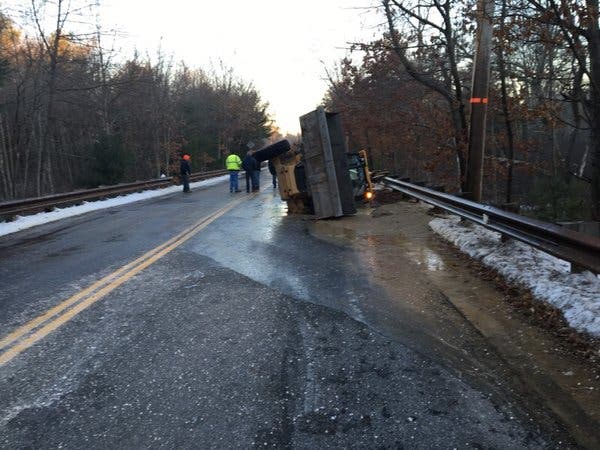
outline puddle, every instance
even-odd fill
[[[446,270],[446,267],[443,258],[435,252],[427,248],[423,247],[416,249],[411,249],[407,252],[407,256],[417,264],[422,267],[429,272],[442,271]]]
[[[356,216],[337,221],[318,221],[313,224],[311,231],[316,237],[343,245],[351,246],[362,255],[361,259],[372,274],[374,281],[385,287],[391,297],[403,303],[402,307],[386,310],[395,315],[407,310],[412,310],[424,326],[439,328],[431,332],[450,346],[464,349],[470,343],[460,337],[461,327],[454,316],[433,295],[431,301],[426,298],[427,287],[437,290],[455,307],[466,320],[476,328],[519,376],[526,389],[536,392],[564,423],[582,446],[593,448],[600,448],[600,374],[589,363],[574,356],[566,343],[560,341],[546,331],[529,324],[522,315],[511,308],[504,300],[504,294],[490,282],[477,277],[460,256],[435,236],[426,225],[432,219],[423,205],[398,203],[385,206],[385,213],[372,218],[363,211]],[[413,269],[406,269],[406,264],[413,264]],[[485,348],[481,354],[485,360]]]
[[[338,245],[347,245],[354,242],[357,237],[357,232],[353,229],[340,226],[338,221],[320,220],[311,224],[310,229],[311,233],[321,239]]]

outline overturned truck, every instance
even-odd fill
[[[289,214],[314,214],[319,218],[337,217],[356,213],[355,198],[371,200],[373,196],[373,189],[370,179],[366,152],[348,153],[339,114],[325,112],[323,107],[300,117],[302,136],[302,144],[296,149],[292,149],[288,140],[282,140],[255,152],[254,156],[259,161],[271,160],[275,168],[281,199],[287,202]]]

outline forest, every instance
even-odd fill
[[[270,135],[272,126],[265,104],[255,88],[237,77],[232,69],[223,67],[208,71],[176,63],[158,50],[156,55],[124,57],[112,47],[115,38],[90,21],[94,10],[77,9],[75,3],[61,0],[50,2],[35,0],[25,14],[26,30],[4,13],[0,14],[0,200],[17,199],[115,183],[156,178],[174,173],[182,152],[190,153],[193,172],[223,168],[224,150],[245,151],[249,142],[260,143]],[[83,20],[88,22],[84,30],[73,32]]]
[[[188,67],[157,50],[155,54],[126,57],[114,49],[115,36],[90,21],[94,11],[73,7],[78,2],[33,0],[17,25],[9,13],[0,13],[0,200],[15,199],[172,174],[183,150],[192,156],[193,171],[221,168],[225,149],[245,153],[248,143],[259,144],[281,136],[269,115],[268,106],[253,85],[237,77],[233,69],[222,67],[208,70]],[[529,214],[548,220],[600,219],[600,31],[598,23],[598,0],[494,0],[491,18],[493,33],[484,173],[484,201],[498,206],[516,205]],[[322,102],[329,111],[341,112],[351,150],[368,149],[374,168],[444,187],[449,192],[465,191],[473,58],[475,52],[478,3],[491,0],[365,0],[365,10],[380,17],[379,38],[369,42],[350,42],[347,56],[325,72],[328,87]],[[89,26],[82,30],[80,17],[85,16]]]
[[[600,31],[598,27],[598,0],[495,0],[491,20],[493,24],[493,42],[483,187],[485,201],[497,205],[518,205],[535,216],[549,220],[600,219]],[[449,0],[379,0],[375,6],[385,28],[380,40],[351,43],[352,54],[327,73],[330,87],[324,100],[329,109],[342,112],[351,148],[366,148],[371,152],[374,168],[385,169],[404,177],[444,186],[450,193],[464,190],[468,142],[469,108],[475,39],[477,2]]]

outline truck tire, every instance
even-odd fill
[[[253,155],[258,162],[262,162],[268,160],[284,153],[291,149],[290,143],[286,140],[282,140],[256,151]]]

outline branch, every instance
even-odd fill
[[[77,88],[57,88],[56,91],[61,92],[68,92],[87,91],[94,90],[99,88],[114,87],[120,86],[137,83],[144,84],[152,84],[152,80],[137,79],[139,80],[130,80],[119,82],[101,83],[93,86],[89,86]]]
[[[546,23],[558,26],[575,58],[584,72],[589,78],[593,82],[591,75],[587,68],[586,57],[581,55],[578,50],[579,36],[583,36],[589,40],[590,36],[586,29],[576,26],[573,22],[569,22],[562,18],[558,6],[554,0],[549,0],[549,2],[553,11],[553,20],[545,21]],[[544,7],[538,0],[527,0],[541,13],[545,13],[549,11],[549,8]]]
[[[41,27],[41,25],[39,19],[38,11],[35,2],[35,0],[31,0],[33,16],[39,33],[41,38],[48,53],[50,53],[50,46]]]
[[[578,34],[583,35],[587,37],[587,30],[584,29],[576,25],[572,22],[569,22],[562,18],[561,15],[560,10],[554,0],[549,0],[550,6],[554,13],[552,21],[546,21],[546,23],[557,25],[562,28],[569,28]],[[551,9],[541,4],[538,0],[527,0],[538,12],[543,13],[547,13]]]
[[[339,89],[338,87],[338,83],[334,81],[329,71],[325,65],[323,61],[320,61],[323,65],[326,75],[334,94],[342,101],[344,101],[346,96],[341,94]]]
[[[415,13],[409,9],[404,6],[396,0],[392,0],[393,4],[403,12],[413,18],[417,20],[423,24],[430,26],[435,29],[443,33],[444,29],[440,25],[436,24],[425,18]]]
[[[393,48],[394,51],[410,76],[420,83],[433,90],[443,96],[451,105],[455,104],[456,100],[448,90],[440,83],[435,80],[425,76],[417,70],[414,64],[410,61],[406,55],[405,49],[402,47],[398,39],[398,34],[394,27],[392,17],[392,13],[390,9],[390,0],[382,0],[384,6]]]

